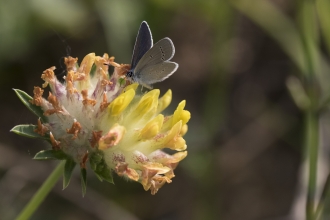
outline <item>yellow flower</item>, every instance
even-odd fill
[[[164,120],[164,116],[161,114],[160,114],[154,118],[146,124],[142,130],[141,129],[140,135],[142,139],[142,140],[146,140],[150,139],[154,137],[159,133],[162,126]]]
[[[135,96],[135,92],[134,89],[129,89],[129,90],[124,93],[123,93],[116,98],[116,99],[112,101],[108,108],[109,110],[110,115],[114,116],[119,115],[122,111],[126,109],[126,108],[130,103],[134,97]]]
[[[86,169],[86,163],[89,162],[92,169],[99,178],[112,182],[112,172],[141,183],[145,190],[150,190],[153,195],[166,183],[171,183],[174,176],[174,170],[179,162],[187,156],[187,146],[183,136],[188,130],[187,122],[191,119],[189,111],[184,110],[185,101],[180,102],[172,116],[165,116],[159,113],[168,107],[172,99],[172,93],[170,89],[159,99],[160,91],[155,89],[141,95],[136,92],[138,84],[122,85],[123,74],[127,72],[128,65],[120,65],[114,62],[114,58],[106,54],[102,57],[89,53],[83,60],[79,66],[77,65],[78,59],[70,57],[66,58],[67,73],[64,84],[58,81],[54,73],[55,66],[43,71],[42,78],[45,82],[42,87],[50,86],[50,92],[47,100],[42,97],[44,90],[39,87],[34,87],[34,97],[25,104],[32,110],[40,111],[44,114],[39,115],[38,125],[33,127],[36,134],[49,140],[53,147],[52,151],[42,152],[36,155],[36,159],[46,159],[50,157],[71,161],[71,164],[80,164],[81,170]],[[171,155],[163,152],[164,147],[180,152]],[[105,63],[114,66],[114,74],[108,75],[108,67]]]

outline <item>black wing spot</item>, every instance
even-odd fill
[[[161,56],[161,60],[165,61],[165,53],[162,47],[163,46],[159,46],[159,48],[162,54]]]

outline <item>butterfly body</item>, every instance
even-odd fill
[[[126,74],[126,78],[133,82],[136,82],[148,88],[151,88],[151,84],[162,81],[172,75],[178,68],[178,64],[174,62],[168,61],[174,56],[175,50],[172,40],[168,38],[164,38],[159,41],[154,45],[150,29],[145,21],[141,23],[141,24],[136,40],[133,52],[132,60],[131,64],[131,68]]]

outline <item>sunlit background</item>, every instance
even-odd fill
[[[94,219],[155,219],[159,220],[186,219],[219,219],[230,220],[291,219],[304,213],[304,204],[300,204],[299,198],[304,196],[299,189],[303,183],[301,174],[304,152],[304,142],[303,114],[294,102],[287,87],[289,77],[298,77],[307,72],[305,56],[308,42],[303,40],[303,32],[309,33],[312,38],[317,40],[319,47],[309,53],[315,55],[327,51],[328,40],[318,31],[319,25],[304,26],[310,17],[304,12],[303,3],[309,1],[267,0],[233,0],[179,1],[173,0],[121,1],[12,0],[0,2],[0,185],[0,219],[14,219],[58,163],[57,161],[33,161],[33,156],[39,151],[50,147],[46,142],[20,137],[8,131],[17,124],[36,124],[37,118],[25,108],[11,88],[21,89],[32,95],[33,87],[43,83],[40,77],[43,70],[56,65],[56,74],[60,79],[65,73],[63,58],[68,55],[81,59],[91,51],[102,57],[104,52],[116,57],[117,63],[130,63],[135,39],[139,26],[143,20],[148,22],[155,43],[164,37],[170,37],[174,43],[176,52],[173,60],[179,64],[179,68],[175,74],[165,81],[154,85],[163,94],[170,88],[173,92],[173,99],[167,113],[173,112],[180,100],[187,100],[186,109],[190,111],[192,116],[186,136],[188,155],[179,165],[172,183],[164,185],[154,197],[139,184],[127,181],[115,175],[115,185],[100,181],[89,171],[87,194],[82,199],[78,169],[68,188],[63,191],[61,180],[35,213],[31,219],[89,220]],[[322,65],[317,71],[322,73],[322,91],[327,91],[329,69],[328,58],[322,54]],[[328,16],[320,26],[330,21]]]

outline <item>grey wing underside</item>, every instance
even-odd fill
[[[143,85],[148,88],[151,88],[150,84],[151,84],[162,81],[170,76],[177,70],[178,66],[178,64],[174,62],[166,61],[150,66],[149,66],[143,69],[143,73],[141,75],[138,71],[136,74],[136,80],[139,84]],[[145,83],[147,82],[148,84]]]
[[[155,65],[165,61],[169,60],[174,56],[175,50],[173,43],[170,38],[164,38],[159,41],[151,48],[144,54],[135,68],[135,72],[140,72],[144,67],[149,66]]]

